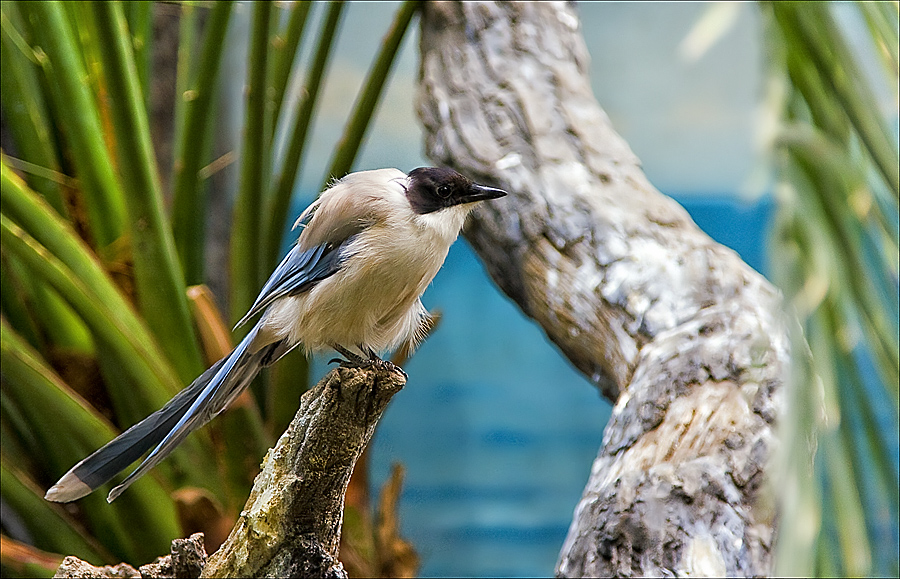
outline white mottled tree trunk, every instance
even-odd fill
[[[591,92],[587,55],[576,11],[568,3],[494,2],[462,3],[428,2],[423,9],[419,114],[426,130],[426,152],[435,163],[450,166],[483,183],[501,187],[512,193],[503,201],[479,207],[465,232],[496,283],[530,316],[537,320],[560,350],[616,405],[555,570],[562,576],[651,575],[765,575],[770,572],[776,513],[763,483],[774,448],[774,429],[788,356],[788,341],[780,314],[780,295],[764,278],[697,228],[682,207],[650,185],[630,148],[614,130]]]

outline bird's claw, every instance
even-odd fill
[[[392,372],[399,372],[405,379],[409,379],[407,373],[400,367],[388,360],[384,360],[377,356],[374,351],[368,348],[360,348],[368,354],[368,358],[360,356],[342,347],[334,346],[335,350],[347,358],[346,359],[336,358],[329,360],[328,364],[338,363],[341,367],[365,369],[374,367]]]

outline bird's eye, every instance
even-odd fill
[[[436,191],[438,196],[445,199],[451,195],[451,187],[445,184],[438,187]]]

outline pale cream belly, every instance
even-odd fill
[[[345,347],[364,346],[380,352],[392,350],[405,342],[414,341],[426,314],[418,299],[434,274],[427,270],[411,284],[394,274],[395,269],[383,267],[350,273],[343,270],[317,284],[311,291],[301,295],[282,299],[272,305],[266,315],[266,331],[279,339],[287,338],[291,343],[301,342],[307,351],[322,351],[338,344]]]

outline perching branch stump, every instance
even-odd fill
[[[369,441],[388,402],[406,384],[406,378],[396,367],[378,365],[368,368],[336,368],[300,398],[300,407],[288,428],[264,458],[261,471],[234,528],[225,542],[202,566],[201,577],[301,577],[346,578],[347,574],[338,558],[345,494],[354,466]],[[69,556],[57,572],[57,577],[109,577],[117,569],[95,567]],[[173,543],[172,564],[158,563],[140,568],[151,576],[170,576],[167,571],[178,570],[180,548]],[[202,547],[202,535],[191,538]],[[129,567],[137,577],[142,574]]]
[[[383,412],[393,395],[401,389],[407,380],[401,373],[387,366],[376,366],[366,369],[336,368],[302,397],[300,409],[274,448],[267,453],[250,495],[234,529],[220,549],[210,557],[201,577],[290,577],[347,577],[338,557],[338,553],[345,492],[356,462],[368,443]]]

